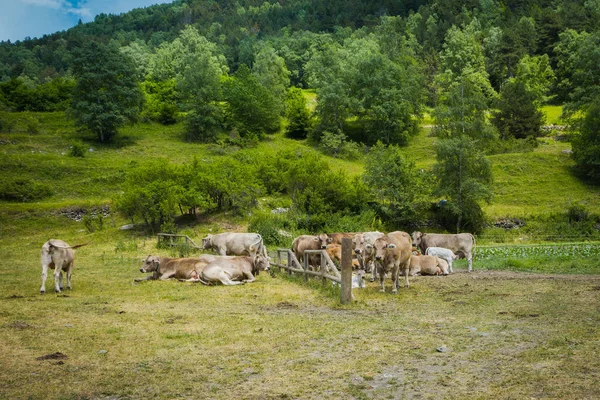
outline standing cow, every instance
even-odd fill
[[[321,250],[321,243],[319,237],[315,235],[300,235],[293,240],[292,245],[292,250],[298,261],[301,263],[303,262],[304,254],[305,250]],[[319,264],[319,255],[310,255],[308,260],[308,264],[315,270]]]
[[[382,292],[385,292],[384,280],[386,273],[391,272],[391,276],[393,283],[392,292],[397,294],[399,285],[399,272],[402,271],[405,277],[405,287],[409,287],[408,274],[409,276],[410,259],[412,247],[410,235],[406,232],[396,231],[387,234],[376,240],[374,244],[375,258]]]
[[[371,277],[370,281],[373,282],[376,278],[377,274],[377,270],[374,265],[375,255],[373,245],[376,240],[384,236],[384,233],[376,231],[370,232],[358,233],[353,236],[353,248],[355,253],[361,261],[363,267],[367,272],[371,272]]]
[[[416,231],[412,233],[414,247],[415,246],[420,249],[421,253],[425,254],[427,249],[431,247],[439,247],[449,249],[455,253],[461,258],[466,258],[468,263],[468,272],[472,272],[472,252],[475,246],[475,239],[473,235],[469,233],[449,234],[427,234]]]
[[[261,235],[257,233],[241,233],[230,232],[213,235],[211,233],[201,240],[203,249],[212,249],[222,256],[229,255],[248,255],[261,254],[266,257],[268,257],[268,255],[262,239]]]
[[[63,288],[63,270],[67,278],[67,288],[71,290],[71,281],[72,271],[74,267],[74,249],[87,245],[88,243],[71,246],[62,240],[54,239],[50,239],[42,246],[41,255],[42,277],[42,284],[40,289],[40,293],[45,294],[45,284],[47,277],[48,268],[53,269],[54,273],[55,292],[60,292]]]

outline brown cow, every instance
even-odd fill
[[[255,275],[258,275],[260,271],[268,271],[270,267],[269,259],[261,254],[254,256],[240,256],[229,258],[220,258],[209,263],[199,275],[198,280],[204,284],[209,285],[213,283],[220,282],[224,285],[238,285],[255,281]]]
[[[325,249],[328,244],[337,244],[342,245],[342,238],[348,238],[352,240],[357,233],[322,233],[318,235],[321,249]]]
[[[335,262],[339,265],[341,265],[342,253],[342,246],[336,243],[332,243],[327,245],[326,250],[331,260]],[[361,267],[359,260],[355,257],[352,257],[352,263],[353,269],[360,269]]]
[[[303,262],[304,252],[307,250],[321,250],[320,242],[318,236],[314,235],[302,235],[295,238],[292,243],[292,249],[298,261],[301,263]],[[308,264],[314,269],[318,268],[319,262],[319,255],[310,255],[308,260]]]
[[[413,276],[418,273],[422,275],[448,275],[448,263],[444,260],[437,257],[425,255],[411,255],[410,260],[410,275]]]
[[[43,244],[41,252],[42,280],[42,284],[40,290],[41,295],[45,293],[45,284],[47,277],[48,268],[53,269],[54,273],[55,292],[61,292],[63,289],[63,276],[62,272],[64,269],[67,279],[67,288],[71,290],[71,278],[74,265],[74,249],[87,245],[88,243],[71,246],[59,239],[51,239]]]
[[[391,272],[391,276],[393,283],[392,292],[397,294],[399,285],[399,272],[402,271],[405,277],[405,286],[409,287],[408,277],[410,264],[410,259],[412,247],[410,235],[406,232],[396,231],[387,234],[375,241],[374,246],[375,256],[381,287],[381,292],[385,291],[384,281],[386,273]]]
[[[455,253],[461,258],[466,258],[468,263],[468,272],[472,272],[472,252],[475,246],[475,239],[473,235],[469,233],[449,234],[426,234],[416,231],[412,233],[413,241],[413,245],[420,249],[421,253],[425,254],[428,247],[438,247],[452,250]]]
[[[371,232],[358,233],[353,236],[353,248],[355,253],[362,262],[362,266],[367,272],[371,272],[371,277],[370,281],[372,282],[376,279],[377,273],[377,269],[374,265],[374,254],[373,245],[376,239],[384,236],[384,233],[375,231]]]
[[[219,256],[204,254],[197,258],[175,258],[155,256],[150,255],[143,261],[143,265],[140,269],[140,272],[145,273],[151,272],[153,273],[145,278],[134,279],[137,282],[148,280],[164,280],[172,278],[188,281],[197,281],[199,276],[208,263],[220,258],[230,258],[234,256]]]

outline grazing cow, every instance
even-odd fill
[[[419,248],[424,254],[428,247],[439,247],[449,249],[455,253],[461,258],[466,258],[468,263],[468,272],[472,272],[472,252],[475,246],[475,239],[473,235],[469,233],[449,234],[426,234],[416,231],[413,234],[413,245]]]
[[[319,240],[321,249],[325,249],[328,244],[337,244],[342,245],[342,239],[345,238],[353,239],[356,233],[334,233],[326,234],[328,233],[323,233],[318,235]]]
[[[63,289],[63,270],[67,278],[67,288],[71,290],[71,281],[72,271],[74,267],[74,249],[87,245],[88,243],[71,246],[59,239],[51,239],[43,244],[41,252],[42,282],[40,290],[41,295],[45,293],[45,283],[47,278],[48,268],[53,269],[54,273],[55,292],[61,292]]]
[[[410,275],[413,276],[418,273],[422,275],[448,275],[448,264],[443,260],[437,257],[426,255],[411,255],[410,260]]]
[[[331,260],[335,262],[339,265],[341,265],[342,251],[342,246],[336,243],[332,243],[327,245],[326,250]],[[353,256],[352,263],[353,269],[358,269],[361,267],[358,259]]]
[[[379,238],[384,236],[384,233],[375,231],[371,232],[358,233],[353,236],[353,248],[355,253],[359,257],[359,261],[362,257],[362,266],[367,272],[371,272],[371,277],[370,281],[373,282],[376,278],[377,274],[377,270],[374,265],[374,254],[373,243]]]
[[[389,233],[375,241],[374,246],[375,256],[382,293],[385,291],[384,281],[386,273],[391,272],[391,276],[393,283],[392,292],[397,294],[399,285],[399,272],[402,271],[405,277],[405,287],[409,287],[409,283],[408,276],[409,272],[411,251],[412,249],[410,236],[405,232],[398,231]]]
[[[197,258],[173,258],[148,255],[144,260],[139,272],[146,273],[152,272],[153,273],[145,278],[135,279],[136,282],[147,280],[166,280],[172,278],[188,281],[197,281],[199,276],[207,264],[217,259],[224,258],[232,258],[229,256],[219,256],[204,254]]]
[[[222,256],[229,255],[253,255],[259,253],[266,257],[268,257],[261,235],[257,233],[242,233],[229,232],[214,235],[210,234],[201,240],[203,249],[212,249]]]
[[[303,261],[304,253],[307,250],[321,250],[321,247],[319,237],[315,235],[302,235],[295,238],[292,243],[292,250],[300,263],[304,262]],[[308,262],[309,266],[315,269],[319,266],[319,255],[310,255]]]
[[[268,271],[270,267],[269,259],[261,254],[253,256],[240,256],[229,258],[221,258],[207,264],[197,279],[204,284],[209,285],[213,283],[220,282],[224,285],[238,285],[255,281],[255,275],[258,275],[260,271]]]
[[[452,265],[453,260],[457,259],[458,257],[452,250],[440,247],[428,247],[424,254],[438,257],[445,260],[449,267],[449,272],[451,273],[453,272]]]

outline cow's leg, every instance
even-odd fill
[[[256,279],[251,272],[245,272],[244,275],[247,278],[242,282],[250,283],[255,281]]]
[[[166,273],[165,273],[161,275],[159,279],[161,280],[165,280],[169,279],[175,275],[175,271],[171,271]]]
[[[378,267],[374,261],[373,260],[369,260],[369,262],[368,262],[371,267],[371,276],[370,281],[373,282],[377,279],[377,273]]]
[[[218,247],[218,252],[220,256],[224,256],[228,255],[226,253],[226,248],[224,248],[220,247],[219,249]]]
[[[472,270],[472,253],[469,253],[467,257],[468,267],[468,272],[471,272]]]
[[[451,259],[449,260],[448,261],[448,272],[451,273],[453,272],[452,263],[453,260]]]
[[[219,274],[217,279],[223,283],[223,285],[237,285],[244,284],[247,282],[243,281],[234,281],[231,279],[231,275],[230,275],[225,271],[221,270]]]
[[[405,287],[408,288],[410,287],[409,282],[409,265],[405,265],[403,271],[404,271],[405,283]]]
[[[384,280],[385,278],[385,274],[382,269],[379,269],[379,266],[377,266],[379,274],[380,286],[380,292],[385,292],[385,284]]]
[[[67,287],[70,291],[72,289],[71,284],[71,278],[73,267],[73,262],[71,262],[68,266],[67,270],[65,271],[67,283]]]
[[[394,267],[391,272],[392,284],[392,293],[396,294],[398,291],[399,284],[398,279],[399,271],[399,267]]]
[[[48,268],[48,264],[46,263],[42,263],[42,284],[40,289],[40,293],[43,294],[45,293],[45,283],[47,278]]]
[[[62,265],[60,266],[56,266],[54,272],[54,274],[55,292],[61,292],[62,286]]]

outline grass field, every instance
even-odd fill
[[[214,158],[242,151],[269,154],[292,149],[310,150],[308,143],[290,140],[277,133],[249,151],[186,143],[181,140],[181,126],[140,125],[124,129],[116,144],[104,147],[78,134],[59,113],[17,115],[40,120],[40,132],[27,133],[21,120],[13,133],[0,133],[0,171],[4,179],[22,177],[55,185],[56,193],[46,201],[30,203],[0,203],[0,287],[1,399],[232,399],[334,399],[417,398],[430,399],[549,398],[572,399],[599,398],[600,360],[600,268],[597,241],[559,246],[499,246],[495,243],[527,241],[528,230],[489,229],[498,239],[482,239],[474,262],[475,272],[467,275],[464,260],[457,262],[458,272],[446,277],[415,277],[410,288],[395,295],[380,292],[373,282],[365,290],[355,290],[356,303],[340,306],[337,289],[280,275],[261,274],[255,283],[237,287],[210,287],[173,281],[133,283],[139,276],[140,259],[148,254],[177,255],[173,250],[156,249],[156,239],[139,230],[122,231],[117,228],[128,222],[113,212],[103,220],[103,229],[90,232],[83,225],[60,214],[61,209],[109,204],[129,167],[155,157],[178,163]],[[571,173],[572,161],[564,152],[570,145],[547,137],[533,152],[492,156],[496,197],[484,210],[492,217],[549,218],[576,203],[593,213],[600,213],[600,188],[585,185]],[[40,247],[48,238],[60,238],[71,244],[92,242],[77,250],[72,292],[53,293],[53,277],[48,278],[45,295],[40,295]],[[183,228],[197,243],[206,232],[245,228],[246,219],[226,215],[203,217],[199,224]],[[430,168],[434,164],[433,139],[426,127],[405,150],[420,168]],[[327,158],[333,167],[358,176],[362,171],[362,161]],[[84,142],[91,150],[82,158],[68,156],[72,141]],[[65,358],[37,359],[60,352]]]

